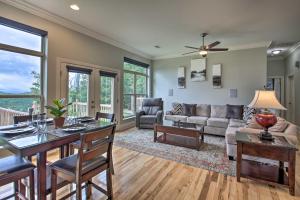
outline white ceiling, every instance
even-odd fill
[[[200,34],[207,31],[209,34],[206,38],[206,42],[209,43],[217,40],[222,42],[218,47],[228,47],[232,49],[247,48],[267,45],[272,41],[283,43],[300,41],[300,27],[299,23],[300,15],[300,0],[41,0],[27,0],[23,1],[43,9],[51,13],[76,23],[117,43],[122,43],[154,59],[179,55],[190,50],[184,48],[184,45],[199,46],[201,39]],[[77,12],[70,9],[69,5],[75,3],[81,8]],[[154,45],[158,45],[162,48],[156,49]]]

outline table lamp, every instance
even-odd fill
[[[272,141],[273,139],[272,134],[268,132],[268,129],[273,126],[277,123],[277,117],[268,109],[285,110],[286,110],[286,108],[282,106],[278,100],[277,99],[274,91],[258,90],[255,92],[255,96],[251,103],[247,107],[262,109],[263,110],[259,113],[255,115],[256,122],[264,128],[264,130],[261,134],[259,139],[264,140]]]

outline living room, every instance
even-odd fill
[[[14,192],[29,199],[61,198],[69,193],[76,199],[175,199],[297,199],[300,194],[298,139],[300,122],[300,89],[300,53],[299,2],[292,0],[285,1],[237,2],[232,0],[228,2],[206,1],[132,1],[120,2],[116,1],[48,0],[42,2],[37,0],[0,0],[0,199]],[[84,144],[95,131],[99,132],[98,136],[108,134],[106,157],[89,150]],[[84,159],[84,154],[89,158],[97,157],[96,168],[81,172],[74,159]],[[62,169],[67,159],[73,159],[72,177]],[[72,187],[61,185],[60,177],[74,183]],[[31,181],[19,177],[24,170]],[[96,175],[93,179],[85,179],[88,173]],[[9,163],[18,158],[22,163]],[[94,149],[100,146],[91,143]],[[103,148],[96,151],[103,152]]]

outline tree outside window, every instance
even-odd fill
[[[143,66],[137,65],[140,64],[136,61],[130,62],[131,61],[127,62],[126,61],[125,59],[124,65],[123,86],[123,117],[124,119],[128,118],[133,117],[135,116],[135,112],[139,110],[141,106],[142,100],[148,96],[148,67],[144,64]]]

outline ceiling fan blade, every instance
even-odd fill
[[[197,50],[198,50],[200,49],[196,47],[186,46],[184,47]]]
[[[214,47],[220,44],[220,43],[221,42],[217,41],[212,43],[208,45],[207,44],[207,49],[213,48]]]
[[[194,52],[190,52],[182,54],[182,55],[186,55],[198,52],[200,51],[192,51]]]
[[[228,48],[214,48],[212,49],[207,49],[207,51],[228,51]]]

